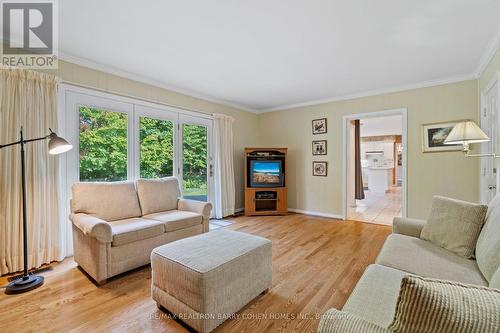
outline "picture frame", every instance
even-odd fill
[[[456,145],[448,145],[444,144],[444,141],[455,125],[464,120],[455,120],[457,121],[441,122],[426,124],[422,125],[422,153],[441,152],[460,151],[464,148],[460,144]]]
[[[312,133],[313,135],[322,134],[326,134],[327,132],[327,118],[318,118],[320,119],[316,119],[312,120]]]
[[[322,161],[313,161],[313,176],[316,176],[327,177],[328,171],[328,162]]]
[[[316,141],[312,141],[312,155],[315,156],[323,155],[327,155],[327,140],[314,140]]]

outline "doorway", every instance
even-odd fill
[[[343,191],[343,216],[345,220],[353,220],[378,224],[391,225],[394,217],[406,216],[406,160],[407,152],[406,123],[406,109],[398,109],[369,113],[348,115],[344,117],[344,131],[343,178],[344,182]]]

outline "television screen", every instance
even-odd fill
[[[253,160],[251,163],[251,180],[252,186],[283,186],[282,178],[281,165],[281,161],[277,161],[271,160],[266,161]]]

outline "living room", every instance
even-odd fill
[[[500,93],[500,3],[493,1],[353,1],[285,2],[173,1],[144,3],[129,1],[44,1],[37,2],[2,1],[2,41],[0,78],[0,240],[1,331],[308,332],[500,332],[500,198],[497,194]],[[400,166],[400,186],[395,172],[387,177],[400,193],[400,209],[381,223],[350,213],[352,198],[364,189],[362,162],[367,159],[363,129],[370,119],[396,116],[401,121],[399,129],[379,140],[393,142],[392,166]]]

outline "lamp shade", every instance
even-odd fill
[[[454,145],[461,144],[465,144],[485,142],[490,141],[490,139],[475,122],[471,120],[467,120],[456,124],[447,137],[444,142],[444,144]]]
[[[64,139],[58,136],[54,133],[51,133],[49,142],[48,144],[49,154],[54,155],[61,154],[66,152],[72,149],[73,146]]]

